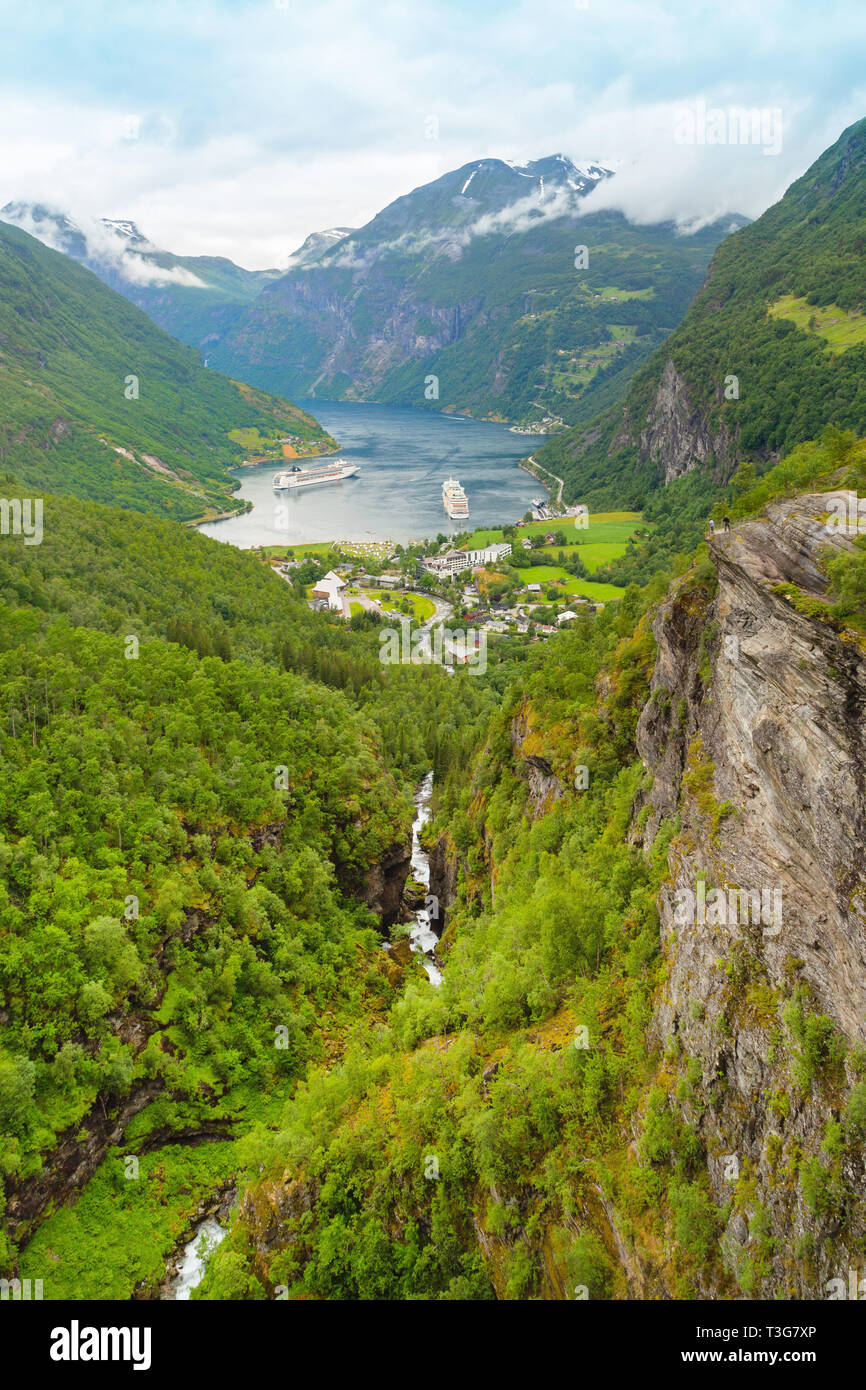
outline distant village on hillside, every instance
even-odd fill
[[[349,542],[290,549],[283,559],[273,555],[270,562],[285,579],[301,587],[311,608],[350,620],[364,613],[376,615],[376,620],[409,619],[428,628],[442,622],[470,625],[478,631],[543,639],[582,615],[604,608],[604,600],[575,591],[586,572],[579,558],[579,543],[561,528],[542,531],[537,521],[526,521],[476,534],[488,543],[471,545],[471,535],[461,546],[442,537],[401,547],[387,542]],[[573,507],[566,514],[576,530],[585,532],[590,521],[586,507]],[[613,586],[591,584],[589,589],[605,591]]]

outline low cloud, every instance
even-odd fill
[[[582,197],[568,186],[556,186],[549,191],[540,192],[536,189],[532,193],[497,211],[484,214],[461,227],[447,228],[437,232],[426,230],[406,233],[397,238],[366,249],[358,246],[350,236],[336,254],[328,258],[326,265],[360,271],[366,270],[385,254],[419,255],[431,249],[437,249],[456,260],[474,238],[492,235],[510,235],[523,233],[549,221],[580,214]],[[301,269],[316,269],[314,264]]]
[[[721,11],[716,0],[620,0],[578,6],[574,0],[509,0],[494,9],[462,7],[457,28],[449,0],[423,0],[420,6],[387,4],[376,24],[357,0],[332,0],[306,7],[267,0],[200,0],[186,7],[167,0],[111,8],[111,43],[105,43],[106,0],[78,0],[73,29],[53,22],[49,5],[20,6],[5,26],[0,65],[4,88],[0,129],[0,197],[62,205],[77,218],[106,215],[139,219],[160,244],[178,253],[222,255],[256,269],[282,266],[313,229],[363,225],[396,196],[486,155],[525,161],[560,149],[579,162],[592,155],[620,170],[585,200],[585,212],[616,206],[635,222],[673,221],[692,230],[727,212],[757,215],[866,109],[862,65],[866,10],[841,0],[805,8],[793,24],[787,0],[730,0]],[[675,107],[702,100],[709,106],[781,109],[785,138],[777,158],[757,148],[680,148],[671,140]],[[131,270],[156,282],[179,278],[148,263]]]
[[[73,249],[73,243],[84,240],[86,260],[112,269],[130,283],[140,287],[172,285],[194,288],[208,288],[205,282],[183,266],[163,267],[148,257],[159,253],[158,249],[147,241],[137,242],[135,250],[130,246],[128,239],[120,230],[97,219],[87,218],[73,221],[65,212],[47,210],[44,216],[36,215],[31,208],[15,208],[4,214],[5,218],[52,249],[66,254]]]

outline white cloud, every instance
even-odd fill
[[[130,282],[139,286],[175,285],[205,289],[205,282],[185,267],[177,266],[164,267],[147,258],[145,252],[154,252],[158,249],[148,243],[138,243],[138,249],[132,249],[121,232],[88,215],[79,221],[70,218],[64,209],[57,208],[57,215],[36,216],[30,209],[21,209],[7,215],[8,220],[53,249],[62,252],[67,250],[69,237],[78,233],[84,239],[87,259],[112,268]]]
[[[150,0],[146,6],[118,6],[107,0],[77,0],[74,24],[60,24],[49,6],[20,6],[5,16],[0,114],[0,200],[37,200],[69,208],[77,218],[132,217],[158,244],[179,254],[222,254],[251,267],[282,265],[310,231],[334,225],[360,226],[395,197],[464,164],[488,156],[534,159],[560,149],[579,163],[593,157],[621,172],[593,195],[588,208],[620,204],[639,221],[670,217],[692,226],[728,209],[755,216],[866,108],[861,80],[866,12],[841,0],[803,9],[794,24],[784,0],[620,0],[592,0],[585,12],[569,0],[511,0],[469,7],[454,0],[327,1],[278,9],[272,0]],[[671,143],[670,114],[679,104],[702,98],[711,104],[782,107],[786,122],[783,152],[773,160],[752,149],[681,149]],[[431,116],[438,122],[438,139],[426,139]]]

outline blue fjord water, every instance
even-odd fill
[[[511,433],[506,426],[404,408],[317,400],[303,404],[342,446],[339,457],[359,462],[360,475],[293,494],[275,492],[271,484],[277,464],[239,470],[240,496],[254,503],[251,513],[202,526],[202,532],[240,547],[337,540],[390,540],[403,544],[412,539],[519,519],[526,512],[532,498],[544,494],[544,488],[517,464],[543,440]],[[451,523],[442,508],[441,486],[449,474],[457,478],[466,490],[470,508],[470,522]]]

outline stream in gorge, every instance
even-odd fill
[[[166,1277],[161,1283],[158,1297],[164,1301],[186,1301],[190,1299],[191,1291],[201,1283],[209,1260],[217,1247],[228,1234],[232,1208],[238,1193],[233,1184],[216,1190],[210,1201],[202,1203],[189,1239],[175,1248],[175,1252],[167,1267]]]
[[[424,885],[426,892],[424,905],[413,912],[414,924],[408,933],[412,951],[422,954],[424,967],[432,984],[437,987],[442,981],[442,974],[435,955],[438,937],[432,926],[431,908],[435,914],[436,906],[429,895],[430,875],[429,859],[420,842],[420,832],[430,818],[431,810],[430,806],[434,774],[431,770],[420,783],[414,798],[416,812],[412,826],[411,872],[415,880]]]
[[[438,987],[443,977],[435,955],[438,937],[432,925],[435,904],[429,895],[430,875],[429,859],[420,842],[420,832],[430,818],[434,774],[431,770],[421,781],[414,796],[415,814],[412,825],[411,870],[413,878],[425,888],[425,903],[412,913],[413,921],[408,934],[411,950],[422,955],[424,967],[432,984]],[[197,1224],[191,1238],[185,1245],[177,1263],[176,1272],[167,1284],[163,1296],[167,1300],[182,1301],[189,1300],[191,1292],[203,1279],[209,1258],[228,1233],[227,1225],[223,1225],[217,1215],[211,1214]]]
[[[172,1279],[166,1295],[167,1299],[179,1301],[189,1300],[191,1292],[203,1279],[208,1259],[228,1233],[215,1216],[209,1216],[197,1226],[192,1238],[184,1248],[176,1276]]]

